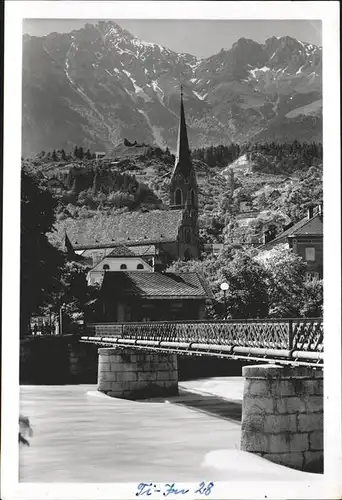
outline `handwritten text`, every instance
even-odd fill
[[[193,493],[201,495],[209,496],[213,490],[214,484],[213,482],[205,483],[207,482],[202,482],[194,489],[190,491],[190,489],[182,488],[178,486],[174,483],[166,483],[161,485],[150,482],[148,483],[140,483],[137,488],[136,496],[152,496],[153,494],[160,493],[165,497],[181,496],[185,495],[189,493]]]

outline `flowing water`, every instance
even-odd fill
[[[179,383],[181,393],[176,397],[135,402],[111,398],[97,392],[95,385],[53,386],[21,386],[20,413],[30,418],[34,434],[29,438],[30,446],[20,445],[19,476],[21,482],[54,483],[76,482],[80,483],[151,482],[188,482],[215,481],[316,480],[319,475],[305,473],[274,464],[255,455],[240,451],[240,429],[243,382],[242,377],[221,377]]]
[[[29,446],[20,446],[19,476],[21,481],[30,482],[107,482],[176,481],[222,480],[226,478],[226,472],[205,467],[206,456],[213,451],[225,449],[239,450],[241,406],[236,403],[225,402],[215,396],[194,394],[185,391],[175,398],[136,402],[111,398],[96,392],[96,386],[81,385],[67,386],[21,386],[21,413],[29,417],[34,433]]]

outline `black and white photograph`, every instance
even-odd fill
[[[7,2],[5,28],[14,32],[5,36],[4,274],[2,399],[4,428],[2,472],[7,498],[298,498],[341,498],[341,433],[341,297],[338,5],[332,2]]]

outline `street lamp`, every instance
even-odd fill
[[[220,287],[224,294],[224,306],[225,312],[224,316],[226,320],[227,314],[227,309],[226,294],[229,287],[228,283],[224,282],[220,285]]]
[[[59,332],[61,336],[63,333],[63,312],[65,309],[65,305],[66,307],[65,303],[63,303],[60,308],[60,332]]]

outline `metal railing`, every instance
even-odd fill
[[[94,343],[100,345],[118,345],[124,347],[133,347],[139,349],[160,350],[180,353],[226,357],[272,360],[276,359],[282,362],[305,364],[323,364],[323,323],[322,318],[299,318],[293,319],[230,320],[222,321],[187,321],[136,323],[107,323],[87,325],[88,336],[83,336],[81,341]]]
[[[234,345],[249,347],[256,347],[276,349],[294,349],[318,352],[323,352],[323,323],[322,318],[299,318],[295,319],[268,319],[246,320],[204,321],[147,322],[131,323],[109,323],[87,324],[87,330],[95,336],[113,336],[127,339],[184,342],[199,342],[209,344]]]

